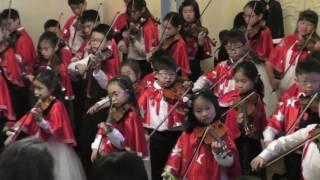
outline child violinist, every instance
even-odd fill
[[[11,101],[14,112],[17,118],[21,118],[29,109],[29,98],[28,100],[29,92],[28,88],[23,80],[24,75],[21,67],[19,61],[15,55],[11,38],[9,35],[9,31],[4,27],[0,25],[0,69],[8,89],[11,97]],[[1,93],[5,97],[6,92],[4,88],[3,94]],[[11,121],[12,119],[12,112],[10,116]]]
[[[26,30],[21,24],[20,16],[17,10],[10,8],[12,9],[7,9],[3,10],[1,16],[2,16],[2,20],[6,26],[7,30],[11,33],[12,36],[16,36],[14,40],[14,44],[13,47],[18,60],[23,68],[24,69],[22,69],[24,73],[28,74],[32,73],[34,64],[36,59],[36,55],[34,45],[32,40],[30,36]]]
[[[266,25],[265,18],[266,12],[266,8],[264,3],[260,1],[256,0],[252,0],[247,3],[244,7],[243,12],[243,16],[245,21],[247,25],[247,29],[246,32],[250,49],[251,49],[255,52],[261,57],[268,59],[270,55],[271,51],[273,47],[272,40],[272,35],[270,29]]]
[[[238,177],[240,174],[240,167],[238,153],[233,140],[227,133],[219,119],[221,114],[217,99],[210,90],[200,90],[193,93],[190,99],[191,101],[191,106],[188,115],[189,115],[184,124],[184,131],[179,138],[168,159],[164,173],[161,175],[166,179],[181,179],[185,178],[191,180],[207,180],[212,179],[216,180],[225,179],[232,179]],[[218,139],[207,137],[208,141],[206,140],[199,145],[199,143],[207,127],[213,128],[209,130],[219,134]],[[221,127],[216,129],[212,125],[217,124],[215,127]],[[205,136],[210,136],[209,133]],[[197,147],[201,147],[198,150]],[[196,150],[198,151],[194,154]]]
[[[80,33],[81,27],[80,21],[80,17],[81,17],[86,8],[87,4],[86,0],[68,0],[68,4],[74,15],[68,18],[63,27],[62,31],[64,40],[70,48],[73,54],[77,54],[76,53],[80,47],[83,40]]]
[[[60,47],[60,52],[63,63],[67,66],[71,63],[72,55],[70,48],[67,46],[66,41],[65,42],[62,38],[62,33],[60,28],[60,24],[57,20],[53,19],[50,19],[46,21],[44,25],[44,31],[47,32],[51,32],[56,33],[57,37],[58,36],[61,48]]]
[[[83,180],[84,178],[80,162],[77,156],[73,151],[72,146],[76,146],[76,142],[66,109],[62,101],[55,97],[55,93],[58,86],[58,79],[55,73],[51,70],[45,70],[37,75],[33,82],[34,90],[34,95],[39,99],[31,110],[19,120],[11,130],[7,131],[8,138],[4,144],[10,144],[18,137],[21,132],[23,132],[30,136],[36,136],[48,143],[48,150],[52,153],[55,163],[54,173],[57,179]]]
[[[211,54],[212,43],[208,37],[208,33],[206,28],[202,27],[201,23],[199,6],[197,2],[193,0],[185,0],[181,5],[179,9],[179,14],[182,20],[183,25],[182,26],[181,33],[187,45],[187,50],[188,54],[191,73],[191,80],[196,81],[201,74],[201,70],[200,63],[201,60],[209,58]]]
[[[45,32],[40,36],[37,50],[38,48],[38,59],[39,61],[35,69],[35,74],[36,74],[46,69],[51,69],[56,73],[59,78],[59,85],[60,83],[62,89],[61,90],[65,100],[69,101],[74,99],[74,96],[71,81],[68,73],[67,66],[62,60],[61,48],[62,48],[58,37],[56,33],[50,32]],[[31,82],[34,77],[29,75],[27,76],[31,79]]]
[[[267,124],[266,115],[264,108],[264,104],[262,100],[263,96],[263,84],[260,78],[255,64],[249,61],[242,61],[234,68],[234,77],[236,86],[236,90],[230,91],[218,100],[222,108],[227,106],[231,107],[226,113],[225,126],[231,138],[233,138],[239,152],[242,174],[247,174],[250,170],[250,162],[262,149],[260,142],[261,137],[262,139],[262,133]]]
[[[91,161],[90,157],[91,153],[91,149],[90,145],[94,138],[97,131],[97,124],[103,120],[107,113],[104,111],[100,111],[94,114],[86,114],[87,110],[97,102],[107,95],[106,88],[109,80],[118,75],[119,75],[120,65],[120,57],[115,40],[112,38],[112,31],[110,31],[111,26],[104,24],[100,24],[93,29],[91,35],[89,43],[89,51],[91,52],[86,58],[69,64],[68,69],[70,74],[81,82],[79,87],[77,90],[80,98],[77,101],[75,106],[79,109],[78,126],[78,131],[79,147],[78,145],[79,154],[82,160],[87,173],[90,172]]]
[[[294,75],[295,69],[298,63],[305,59],[308,54],[308,50],[304,47],[309,43],[304,39],[309,39],[308,41],[312,39],[313,33],[317,28],[318,20],[318,15],[315,11],[309,10],[305,10],[300,13],[298,19],[296,26],[296,30],[294,33],[283,38],[280,44],[273,49],[271,54],[266,64],[271,85],[272,85],[274,90],[279,88],[280,93],[286,90],[294,81]]]
[[[139,106],[143,114],[143,123],[150,136],[149,138],[151,158],[152,179],[161,179],[161,174],[166,162],[167,158],[177,139],[181,133],[180,129],[182,120],[185,116],[184,108],[185,106],[184,98],[180,94],[173,95],[176,93],[170,93],[177,85],[177,67],[174,60],[168,55],[153,57],[158,58],[157,63],[153,64],[154,71],[156,79],[152,85],[149,88],[142,92],[138,100]],[[180,91],[185,91],[183,87]]]
[[[300,91],[297,95],[293,96],[282,102],[269,120],[266,128],[263,133],[265,143],[268,144],[272,141],[276,139],[280,134],[284,134],[288,135],[293,133],[299,129],[303,128],[310,124],[315,123],[319,123],[320,119],[318,113],[318,106],[305,106],[309,103],[314,104],[311,100],[316,97],[320,89],[320,65],[317,59],[313,59],[312,57],[308,57],[307,59],[301,62],[297,65],[296,72],[296,83]],[[290,179],[300,179],[299,177],[301,157],[301,153],[297,152],[293,152],[284,159],[287,172],[286,176]],[[314,102],[318,102],[316,99]]]
[[[178,68],[179,74],[181,74],[183,79],[184,78],[188,78],[189,75],[191,75],[190,65],[189,60],[186,43],[180,33],[182,26],[182,24],[178,13],[173,12],[169,12],[163,19],[162,25],[164,29],[163,37],[161,37],[161,43],[154,51],[166,52],[167,53],[171,56],[172,56]]]
[[[97,157],[98,153],[101,155],[107,155],[113,152],[122,151],[134,151],[140,156],[146,158],[148,155],[146,140],[144,134],[144,130],[142,124],[142,119],[140,115],[138,105],[135,94],[132,84],[130,80],[127,76],[121,75],[110,80],[110,81],[107,87],[109,95],[111,99],[111,103],[109,113],[106,121],[99,124],[99,129],[95,139],[91,146],[92,150],[91,160],[94,161]]]
[[[119,42],[119,49],[127,49],[128,59],[132,59],[136,60],[139,64],[140,68],[142,72],[142,78],[146,74],[152,72],[151,66],[147,60],[147,55],[151,52],[152,48],[157,46],[159,42],[158,31],[158,25],[156,21],[153,17],[149,10],[148,11],[147,5],[145,0],[135,0],[129,2],[127,6],[129,18],[128,16],[128,22],[127,29],[123,31],[122,36],[123,36],[123,40]]]
[[[140,84],[141,73],[139,65],[135,60],[127,59],[121,63],[120,74],[128,77],[133,85],[133,87],[136,97],[138,98],[141,92],[142,88]],[[111,97],[107,96],[93,105],[92,108],[91,106],[87,112],[87,113],[92,114],[100,110],[109,106],[110,104],[110,98]]]

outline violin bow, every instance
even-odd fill
[[[153,130],[149,135],[148,140],[147,138],[147,142],[150,142],[151,137],[152,137],[156,132],[168,118],[173,112],[178,105],[179,104],[179,100],[176,101],[176,102],[171,108],[167,114],[160,122]],[[186,96],[189,91],[191,90],[191,86],[187,88],[181,96],[182,97]]]
[[[202,144],[203,143],[206,136],[209,130],[210,126],[209,126],[207,127],[206,127],[205,131],[201,137],[201,138],[197,146],[192,155],[191,159],[188,163],[187,167],[184,173],[183,174],[182,180],[186,180],[185,179],[191,167],[191,165],[195,159],[196,154],[198,153]]]
[[[81,12],[79,16],[80,17],[76,17],[78,18],[76,24],[75,31],[72,38],[72,42],[70,48],[71,50],[71,52],[74,45],[76,36],[80,27],[80,18],[82,17],[83,13],[85,10],[83,6],[81,8]]]
[[[97,48],[96,52],[93,53],[96,54],[97,52],[101,47],[103,43],[107,38],[107,37],[111,32],[113,28],[113,27],[117,20],[119,16],[120,12],[117,12],[113,19],[109,29],[108,30],[104,35],[103,39],[99,44],[98,48]]]
[[[300,113],[298,117],[297,117],[293,123],[289,128],[286,134],[287,135],[291,133],[291,132],[294,128],[298,122],[300,122],[304,115],[304,114],[316,98],[318,97],[319,93],[317,93],[319,92],[315,93],[304,108]]]
[[[301,48],[298,53],[297,58],[295,61],[299,61],[298,60],[300,57],[302,53],[304,48],[306,48],[307,45],[312,38],[312,37],[315,32],[315,30],[313,30],[308,36],[307,40],[305,42]],[[287,74],[290,69],[295,63],[291,63],[293,64],[289,64],[289,65],[286,69],[283,75],[283,77]]]
[[[211,90],[217,86],[225,77],[229,75],[230,71],[232,71],[236,66],[238,64],[241,62],[249,55],[250,51],[248,50],[249,51],[245,53],[238,61],[233,64],[232,65],[230,69],[225,73],[224,74],[224,75],[217,80],[213,85],[211,85],[209,89]]]
[[[12,7],[12,0],[9,0],[8,12],[7,23],[8,23],[11,17]]]
[[[257,93],[253,91],[253,92],[250,93],[250,94],[243,98],[237,103],[231,107],[225,112],[220,116],[223,117],[226,115],[232,110],[237,107],[241,104],[245,102],[247,100],[252,96]]]
[[[60,30],[59,26],[60,28],[60,24],[62,17],[64,14],[62,11],[59,15],[57,22],[58,21],[56,28],[55,26],[56,30],[60,31]],[[63,38],[58,36],[58,41],[55,48],[56,52],[59,48],[60,44],[62,40],[62,39]]]

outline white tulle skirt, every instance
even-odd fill
[[[57,141],[53,139],[52,139],[47,142],[48,144],[48,148],[53,157],[54,161],[54,172],[55,180],[86,180],[86,176],[85,175],[80,161],[78,157],[74,151],[71,147],[63,143]]]

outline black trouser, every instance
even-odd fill
[[[286,176],[288,180],[301,180],[302,176],[301,175],[301,155],[298,154],[294,152],[285,157],[284,160],[285,165],[286,169]]]
[[[265,174],[264,171],[260,171],[256,173],[257,172],[252,172],[251,169],[250,163],[262,150],[261,144],[260,144],[259,140],[252,139],[245,136],[241,136],[235,140],[236,145],[239,153],[240,159],[240,163],[243,176],[244,175],[251,175],[260,176],[258,177],[264,178]]]
[[[179,137],[181,133],[181,131],[161,131],[163,132],[158,131],[151,137],[150,142],[150,154],[151,162],[152,176],[152,180],[162,180],[161,175],[163,171],[167,161],[168,157],[170,154],[172,149],[175,145],[177,140]]]
[[[195,82],[201,75],[202,74],[200,61],[195,59],[196,60],[191,60],[189,61],[190,65],[191,74],[190,76],[190,80],[193,82]]]
[[[82,120],[80,123],[77,137],[78,143],[77,151],[79,155],[83,165],[86,174],[89,179],[90,176],[92,163],[91,160],[91,144],[94,140],[98,129],[97,126],[98,124],[106,119],[107,115],[107,110],[101,110],[91,115],[84,113]],[[86,99],[84,111],[85,110],[86,113],[86,110],[100,100],[101,99]]]

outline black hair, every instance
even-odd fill
[[[296,68],[296,72],[295,70],[296,75],[308,74],[313,73],[319,73],[320,75],[320,62],[316,59],[314,57],[308,56],[306,59],[299,63],[298,64]]]
[[[146,180],[148,179],[147,175],[142,159],[133,152],[115,152],[117,153],[112,153],[107,156],[102,156],[95,161],[93,165],[93,171],[91,179],[94,180],[129,180],[127,179],[134,180]]]
[[[309,54],[309,56],[320,62],[320,51],[318,50],[316,51],[314,51]]]
[[[128,60],[124,60],[121,64],[121,68],[125,66],[128,66],[133,70],[137,77],[137,81],[141,76],[141,70],[139,65],[137,61],[132,59],[126,59]],[[132,83],[134,83],[133,81]]]
[[[69,6],[72,5],[78,5],[82,4],[86,2],[86,0],[68,0],[68,4]]]
[[[310,22],[316,27],[317,27],[318,23],[318,15],[315,11],[311,10],[306,10],[301,12],[300,12],[299,16],[298,21],[302,21],[304,20]]]
[[[20,19],[19,12],[15,9],[12,8],[8,9],[4,9],[1,14],[1,15],[3,19],[7,19],[9,16],[10,14],[10,19],[17,20],[15,19]]]
[[[191,133],[195,127],[203,126],[207,126],[206,125],[198,121],[194,114],[194,110],[193,108],[195,100],[201,97],[212,103],[215,109],[216,113],[216,115],[213,121],[219,120],[221,116],[221,110],[218,102],[218,98],[213,94],[213,92],[208,89],[200,89],[200,90],[193,92],[192,96],[190,98],[190,102],[191,102],[187,118],[183,121],[183,125],[184,129],[187,133]]]
[[[169,70],[175,72],[177,71],[177,66],[174,59],[169,55],[165,54],[161,54],[161,55],[151,57],[153,58],[152,63],[154,71],[167,70]]]
[[[55,29],[56,27],[60,29],[60,24],[57,20],[53,19],[51,19],[47,20],[44,24],[44,28],[45,32],[48,28],[54,27]]]
[[[59,41],[59,39],[56,33],[52,32],[45,32],[40,36],[39,41],[37,47],[38,53],[38,57],[39,55],[40,60],[44,60],[44,59],[40,51],[40,43],[43,41],[45,41],[49,43],[50,45],[54,50],[54,54],[51,59],[49,59],[50,64],[55,72],[58,74],[59,70],[59,66],[62,62],[62,60],[60,52],[60,45],[58,45]],[[55,48],[59,47],[58,48],[58,49]]]
[[[91,10],[85,10],[80,17],[80,23],[83,24],[87,22],[91,22],[95,23],[96,21],[99,22],[100,20],[100,16],[97,10],[89,9]]]
[[[174,12],[169,12],[163,19],[163,21],[167,21],[173,26],[176,28],[177,28],[182,25],[182,23],[178,13]]]
[[[264,96],[264,86],[259,74],[258,70],[256,66],[253,62],[245,60],[237,64],[234,70],[233,75],[234,75],[241,70],[245,77],[246,77],[251,81],[254,83],[254,91],[259,94],[259,95],[262,100]]]
[[[8,146],[1,155],[0,160],[0,174],[1,180],[21,180],[25,179],[40,180],[46,179],[47,180],[54,180],[54,162],[53,158],[48,149],[47,145],[37,138],[31,137],[32,138],[27,138],[16,142]]]
[[[243,16],[244,14],[243,12],[239,12],[235,17],[233,23],[233,29],[245,30],[247,26],[245,20]]]
[[[51,90],[55,91],[57,89],[58,83],[58,79],[57,75],[54,71],[50,70],[45,70],[41,72],[36,76],[35,80],[39,81],[40,82],[46,86],[49,90]]]
[[[247,40],[243,32],[239,30],[235,29],[228,31],[226,40],[226,44],[229,43],[235,43],[239,42],[243,44],[246,44],[247,42]]]
[[[115,77],[110,80],[107,86],[108,86],[113,83],[117,83],[120,87],[128,93],[128,97],[129,97],[127,102],[133,106],[138,113],[139,111],[137,100],[134,89],[133,90],[133,85],[128,76],[124,75],[120,75]]]
[[[259,15],[263,15],[263,18],[261,19],[265,19],[267,14],[266,14],[267,12],[265,4],[263,2],[256,0],[251,0],[253,1],[250,1],[243,7],[247,8],[247,7],[253,10],[254,13],[259,16]]]
[[[198,21],[196,22],[200,24],[198,25],[201,25],[200,16],[200,9],[198,3],[194,0],[185,0],[181,5],[179,9],[179,14],[182,22],[185,22],[183,15],[183,8],[188,6],[192,6],[195,16],[195,19],[193,20]]]
[[[144,0],[132,0],[128,3],[127,8],[127,10],[129,14],[130,17],[130,13],[133,9],[134,10],[142,11],[144,7],[145,8],[145,12],[142,15],[142,17],[148,19],[148,18],[152,18],[152,15],[147,7],[146,1]]]
[[[107,40],[111,40],[113,36],[114,32],[113,29],[109,29],[111,28],[109,25],[105,24],[98,24],[94,29],[93,27],[92,33],[95,32],[103,34],[105,36],[109,30],[110,30],[110,31],[107,36],[106,38]]]

